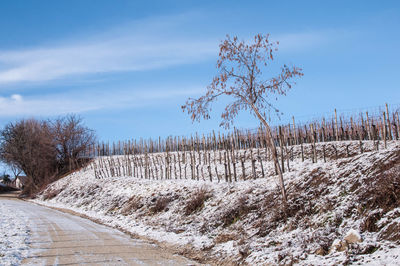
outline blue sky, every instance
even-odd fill
[[[124,1],[79,0],[57,1],[5,1],[0,2],[0,125],[23,118],[50,118],[69,113],[80,114],[88,126],[95,129],[100,140],[109,141],[175,135],[189,135],[195,132],[205,133],[218,129],[220,111],[223,107],[223,101],[215,105],[211,120],[193,124],[180,108],[188,97],[198,97],[203,93],[215,74],[219,43],[228,34],[247,40],[258,33],[270,33],[273,40],[281,41],[276,56],[275,65],[293,64],[303,69],[304,75],[285,98],[279,98],[276,104],[284,114],[282,123],[293,115],[299,119],[331,113],[334,109],[357,112],[359,108],[379,106],[385,103],[399,104],[400,93],[398,77],[400,72],[400,6],[397,1]],[[234,124],[240,128],[252,128],[259,124],[247,114],[241,114]]]

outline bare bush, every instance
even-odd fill
[[[86,151],[89,146],[95,144],[95,136],[93,130],[90,129],[82,125],[82,119],[74,115],[70,115],[65,117],[59,118],[54,122],[52,124],[52,128],[58,156],[58,160],[61,172],[69,172],[80,167],[80,158],[82,162],[81,154]]]
[[[249,212],[252,208],[247,204],[248,197],[246,196],[241,196],[232,207],[226,209],[221,215],[220,219],[225,227],[235,223],[236,222],[241,218],[249,213]]]
[[[362,196],[364,199],[368,199],[365,203],[365,208],[371,209],[382,208],[384,213],[385,213],[395,208],[400,206],[400,164],[392,169],[386,172],[367,181],[366,187],[369,187]]]
[[[172,200],[172,198],[170,197],[165,196],[161,196],[157,198],[154,205],[150,208],[150,212],[154,214],[157,213],[161,212],[165,210],[167,210],[166,209],[168,205]]]
[[[48,189],[45,192],[44,190],[43,196],[43,200],[49,200],[54,198],[61,193],[64,189],[64,187],[57,189],[52,188]]]
[[[239,236],[237,234],[233,233],[221,233],[216,237],[214,241],[216,244],[225,243],[229,241],[236,240],[240,239],[239,238]]]
[[[361,224],[361,229],[364,231],[375,232],[379,229],[376,223],[377,223],[384,214],[396,208],[400,207],[400,165],[398,164],[380,174],[370,178],[365,181],[365,186],[358,188],[362,191],[359,195],[359,200],[361,204],[362,215],[372,210],[381,210],[378,212],[373,212],[368,214]]]
[[[124,206],[121,210],[121,214],[126,215],[128,215],[137,210],[143,207],[143,203],[141,202],[141,198],[138,196],[134,195],[126,202]]]
[[[189,215],[197,211],[202,209],[204,205],[204,202],[211,197],[211,195],[208,190],[204,187],[203,187],[199,189],[194,193],[192,194],[192,198],[187,202],[185,207],[184,210],[185,215]]]

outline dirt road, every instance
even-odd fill
[[[32,222],[30,228],[32,233],[31,242],[31,254],[27,259],[23,260],[23,265],[77,265],[81,264],[90,265],[195,265],[197,264],[182,257],[170,253],[154,245],[138,240],[133,239],[129,236],[111,228],[97,224],[89,220],[58,211],[16,199],[12,197],[1,195],[0,200],[5,204],[9,205],[10,209],[22,209],[29,217]]]

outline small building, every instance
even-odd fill
[[[19,189],[23,189],[26,183],[28,178],[26,177],[28,176],[19,176],[17,177],[16,177],[14,181],[15,183],[15,187]]]

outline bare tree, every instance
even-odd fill
[[[228,129],[240,110],[247,110],[257,118],[264,126],[268,135],[268,146],[271,151],[273,159],[279,175],[279,179],[283,200],[286,204],[287,199],[282,170],[278,162],[277,154],[270,127],[267,121],[270,117],[270,111],[272,110],[279,114],[279,110],[271,103],[270,96],[286,95],[287,90],[291,88],[294,83],[293,78],[303,75],[302,70],[294,66],[291,67],[284,65],[276,76],[271,78],[265,78],[262,72],[269,64],[273,59],[273,54],[277,49],[278,42],[269,42],[269,35],[261,35],[259,34],[254,37],[254,43],[248,45],[243,41],[239,41],[237,37],[230,38],[228,34],[226,39],[220,45],[219,59],[217,63],[218,74],[213,79],[211,83],[207,88],[206,94],[197,99],[189,98],[186,103],[182,108],[184,112],[187,111],[193,121],[197,121],[210,118],[211,104],[221,96],[230,96],[234,100],[226,106],[224,111],[221,115],[222,121],[220,125]]]
[[[14,124],[12,123],[8,124],[1,132],[0,159],[4,162],[10,165],[14,165],[18,168],[23,170],[25,174],[29,177],[26,188],[34,191],[40,189],[41,185],[43,185],[43,181],[50,178],[56,174],[57,170],[57,166],[55,162],[56,156],[56,151],[50,128],[48,123],[31,119],[29,120],[22,120]]]
[[[58,155],[59,165],[65,168],[70,171],[79,167],[79,160],[82,153],[86,151],[88,147],[94,144],[96,140],[95,136],[94,131],[82,125],[82,119],[75,115],[68,115],[68,116],[59,118],[53,122],[53,132],[56,144]]]
[[[76,169],[81,166],[79,162],[84,163],[88,161],[87,158],[81,158],[82,153],[95,143],[96,139],[93,131],[82,125],[82,120],[74,115],[64,117],[53,121],[41,121],[33,119],[20,121],[6,125],[4,129],[0,131],[0,160],[4,162],[17,171],[19,169],[23,171],[28,178],[28,183],[24,189],[24,194],[31,194],[37,192],[44,186],[60,177],[62,175]]]
[[[9,168],[12,172],[14,177],[14,179],[18,178],[23,171],[14,163],[9,163]]]

